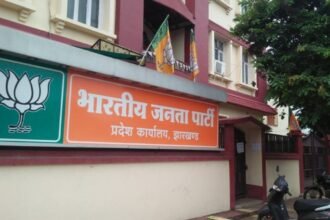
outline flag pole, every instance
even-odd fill
[[[139,63],[140,66],[142,66],[144,60],[154,40],[157,35],[160,30],[160,29],[159,27],[157,31],[154,36],[154,37],[148,46],[142,58],[141,57],[141,61]],[[160,26],[161,28],[163,24],[168,20],[169,16],[169,15],[168,13],[164,20]]]
[[[150,48],[152,44],[152,40],[151,42],[147,48],[144,54],[143,55],[143,56],[140,61],[139,64],[141,67],[142,65],[144,60],[148,52],[148,51]]]

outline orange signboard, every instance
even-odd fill
[[[65,143],[109,144],[142,145],[186,147],[212,147],[214,148],[218,146],[218,106],[215,104],[202,102],[139,88],[111,82],[105,79],[93,78],[81,74],[76,70],[69,70],[68,81],[66,112]]]

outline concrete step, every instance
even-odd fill
[[[251,209],[255,210],[256,209],[260,209],[265,203],[261,200],[248,198],[244,198],[236,201],[235,209],[237,210],[244,209]]]

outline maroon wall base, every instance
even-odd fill
[[[228,157],[223,152],[201,151],[192,151],[160,150],[138,150],[94,149],[77,149],[55,148],[19,148],[9,147],[6,149],[0,149],[0,166],[13,165],[42,165],[87,164],[100,164],[123,163],[138,163],[161,162],[190,161],[207,161],[228,160]]]
[[[247,191],[247,195],[249,198],[253,198],[257,199],[264,200],[264,187],[260,186],[252,185],[248,184],[246,185]]]

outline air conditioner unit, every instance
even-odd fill
[[[215,60],[215,74],[217,74],[223,76],[224,76],[225,72],[225,63],[221,61],[217,60]]]

